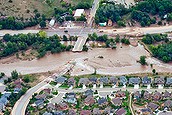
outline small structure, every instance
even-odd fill
[[[68,109],[68,105],[65,103],[60,103],[57,105],[58,109],[63,111]]]
[[[164,108],[171,108],[172,106],[172,101],[170,100],[168,100],[164,102]]]
[[[117,91],[115,95],[117,95],[115,96],[120,98],[122,99],[127,97],[126,96],[126,95],[124,91]]]
[[[68,79],[68,85],[71,86],[75,86],[75,82],[76,82],[74,78],[72,77]]]
[[[141,114],[144,115],[151,115],[151,109],[147,108],[143,108],[142,110],[141,108]]]
[[[137,92],[134,92],[134,99],[138,100],[139,99],[141,98],[141,93],[139,91],[135,91]]]
[[[143,95],[143,98],[146,100],[150,100],[151,98],[151,94],[147,91],[145,91]]]
[[[140,82],[140,78],[136,77],[131,77],[133,78],[129,78],[129,84],[134,85],[138,85]]]
[[[107,99],[104,97],[98,99],[98,103],[101,107],[102,106],[107,104]]]
[[[171,78],[167,78],[166,81],[166,85],[171,86],[172,84],[172,78],[170,77]]]
[[[112,26],[113,24],[112,20],[110,18],[108,21],[108,26]]]
[[[50,26],[54,26],[55,23],[55,19],[53,17],[49,23]]]
[[[99,23],[99,25],[103,27],[107,25],[107,22],[103,22],[105,23]]]
[[[64,82],[68,79],[64,77],[59,77],[59,76],[55,78],[55,81],[59,84],[61,84],[66,83]]]
[[[92,96],[87,96],[84,101],[85,105],[90,106],[88,105],[93,105],[95,102],[94,97]]]
[[[92,84],[96,84],[97,82],[97,78],[96,77],[93,77],[89,78],[89,79],[91,83]]]
[[[157,77],[157,79],[156,77],[154,81],[155,85],[157,85],[159,89],[162,88],[163,88],[165,81],[164,77]]]
[[[155,101],[160,101],[158,100],[162,99],[162,94],[160,92],[156,92],[152,95],[152,99]]]
[[[84,94],[86,96],[93,96],[94,91],[90,89],[89,89],[85,91]]]
[[[71,108],[68,112],[68,115],[76,115],[76,111],[72,109]]]
[[[85,85],[89,85],[90,82],[88,78],[80,78],[79,82],[79,86],[80,84]]]
[[[146,76],[142,78],[142,85],[146,86],[151,84],[151,78],[150,78],[147,76]]]
[[[100,115],[101,114],[101,110],[100,112],[99,108],[94,108],[93,110],[93,114],[96,115]]]
[[[100,84],[108,84],[109,82],[108,77],[101,77],[99,80]]]
[[[167,91],[165,91],[163,95],[163,99],[170,99],[171,97],[171,93]]]
[[[84,9],[76,9],[74,16],[75,19],[79,18],[83,13],[84,16],[85,12]]]
[[[118,81],[119,80],[115,77],[110,77],[109,80],[111,84],[116,85],[117,85]]]

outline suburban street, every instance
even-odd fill
[[[25,113],[27,106],[29,103],[30,99],[31,99],[33,94],[36,93],[40,92],[40,91],[48,85],[47,82],[50,82],[52,80],[52,76],[50,76],[48,77],[38,84],[27,91],[15,104],[11,113],[13,115],[25,115]],[[56,73],[56,75],[60,75],[59,76],[64,74],[69,70],[72,65],[73,64],[67,63],[69,64],[63,66],[66,67],[61,71],[58,73]]]

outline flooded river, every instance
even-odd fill
[[[63,65],[73,59],[76,63],[76,67],[75,65],[73,72],[72,70],[72,75],[78,75],[83,74],[90,73],[94,72],[94,68],[96,68],[97,72],[98,73],[103,74],[122,75],[120,74],[138,73],[151,72],[152,70],[149,65],[144,67],[140,65],[140,64],[136,62],[142,54],[143,55],[149,56],[147,60],[149,64],[152,63],[154,64],[154,68],[158,71],[164,71],[168,72],[172,71],[172,68],[170,64],[164,64],[150,57],[149,53],[140,45],[136,47],[131,46],[127,46],[118,44],[117,49],[111,50],[113,49],[101,48],[95,48],[86,52],[77,53],[69,52],[64,52],[57,54],[52,54],[48,55],[41,59],[37,60],[37,59],[30,61],[17,61],[12,63],[4,64],[0,60],[0,72],[4,72],[8,75],[9,75],[11,71],[16,70],[22,74],[36,73],[56,70]],[[103,56],[103,58],[98,58],[99,56]]]

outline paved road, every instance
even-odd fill
[[[42,88],[46,87],[47,83],[47,81],[51,81],[52,80],[51,76],[47,78],[35,86],[28,90],[25,94],[25,95],[22,96],[15,104],[11,113],[13,115],[25,115],[25,112],[28,104],[33,94],[38,92],[41,91]],[[68,63],[70,64],[65,65],[65,69],[61,71],[59,73],[55,73],[58,75],[62,75],[66,73],[70,68],[72,64]]]
[[[90,13],[90,16],[87,22],[88,23],[88,27],[92,27],[92,25],[96,12],[97,8],[98,10],[100,0],[94,0]]]

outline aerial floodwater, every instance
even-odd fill
[[[97,72],[97,73],[104,74],[108,74],[117,75],[133,73],[140,73],[151,72],[152,70],[150,66],[142,66],[136,61],[140,59],[138,58],[143,55],[148,56],[147,61],[149,64],[153,64],[155,69],[160,72],[162,71],[167,72],[168,72],[172,71],[172,67],[171,64],[165,64],[149,56],[151,55],[146,51],[142,45],[138,45],[137,47],[129,46],[118,44],[116,49],[113,50],[108,48],[94,48],[90,50],[87,52],[64,52],[57,54],[51,54],[44,57],[40,59],[35,59],[31,61],[27,61],[15,60],[14,62],[8,63],[4,63],[4,59],[0,60],[0,71],[4,72],[8,75],[10,75],[11,71],[16,70],[22,74],[45,72],[56,70],[61,66],[67,63],[72,60],[73,61],[75,61],[76,65],[76,66],[80,65],[80,69],[82,65],[82,69],[80,72],[77,68],[73,70],[72,75],[79,75],[83,73],[84,71],[88,70],[91,72],[95,71],[90,69],[96,68]],[[100,58],[101,55],[104,58]]]

